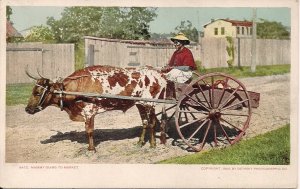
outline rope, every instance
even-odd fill
[[[69,78],[67,79],[76,79],[84,77],[89,77],[91,75],[82,75],[80,76],[76,76],[70,77],[70,76],[65,78],[65,79]]]

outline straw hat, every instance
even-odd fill
[[[182,33],[181,32],[179,33],[174,37],[171,38],[171,41],[175,42],[173,41],[178,41],[183,44],[186,45],[190,44],[190,40]]]

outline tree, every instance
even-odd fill
[[[269,21],[264,19],[260,19],[260,22],[257,23],[257,37],[263,39],[289,39],[290,37],[290,33],[286,28],[286,27],[281,24],[283,23],[273,21]]]
[[[125,34],[122,28],[122,20],[125,18],[122,18],[123,13],[122,12],[118,7],[109,7],[102,10],[102,16],[100,20],[99,27],[99,31],[102,31],[98,34],[95,34],[95,36],[107,38],[118,38],[122,39]]]
[[[52,17],[48,18],[47,23],[52,31],[57,42],[67,42],[78,43],[80,39],[84,36],[90,36],[110,38],[129,39],[148,39],[150,36],[148,31],[149,29],[149,24],[157,15],[155,12],[156,8],[150,8],[136,7],[130,8],[108,7],[69,7],[65,8],[61,19],[56,20]]]
[[[10,6],[6,6],[6,18],[9,22],[10,20],[10,16],[11,16],[13,12],[12,13],[12,8]]]
[[[136,8],[129,8],[126,10],[124,12],[125,19],[123,21],[123,25],[122,23],[126,36],[130,39],[148,39],[150,38],[149,27],[149,23],[154,20],[154,18],[158,15],[155,13],[156,9],[157,8],[155,8],[154,8],[134,7]]]
[[[63,12],[60,20],[56,20],[52,17],[48,18],[47,23],[53,33],[55,40],[60,43],[63,42],[77,43],[84,35],[93,35],[98,36],[100,32],[100,23],[102,15],[102,9],[104,8],[98,7],[66,7]]]
[[[55,40],[53,33],[50,29],[49,27],[44,26],[40,25],[42,26],[35,26],[31,28],[30,32],[26,37],[25,35],[24,41],[31,42],[54,42]]]
[[[106,38],[127,39],[148,39],[150,36],[148,31],[149,29],[149,23],[157,16],[155,8],[151,8],[135,7],[131,8],[109,7],[69,7],[64,9],[61,18],[57,20],[52,17],[47,18],[47,23],[53,35],[55,41],[61,43],[75,43],[76,58],[75,58],[77,67],[82,67],[84,59],[84,47],[82,40],[83,36],[90,36]]]
[[[171,34],[175,35],[180,32],[184,33],[188,39],[189,38],[191,41],[198,42],[199,40],[199,35],[197,29],[192,25],[191,21],[187,20],[188,21],[181,21],[180,25],[175,28],[175,31],[178,33],[173,33]]]

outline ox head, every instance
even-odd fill
[[[33,88],[31,97],[29,99],[28,104],[25,109],[26,112],[30,114],[34,114],[42,110],[48,106],[52,95],[52,83],[50,80],[43,77],[39,74],[40,77],[38,78],[33,76],[28,73],[27,68],[26,71],[27,76],[35,80],[36,82],[34,87]]]

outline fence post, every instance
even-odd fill
[[[241,44],[240,39],[241,38],[237,37],[238,43],[238,54],[237,52],[238,59],[238,68],[242,67],[241,66],[241,52],[240,48]]]
[[[251,58],[251,72],[255,72],[256,70],[256,8],[253,8],[253,25],[252,23],[253,27],[252,25],[253,30],[252,35],[252,39],[251,54],[252,55]]]

